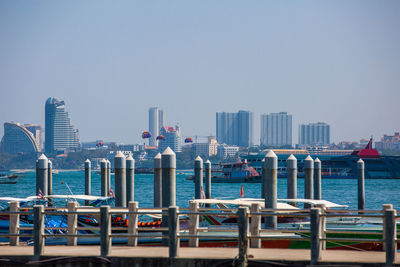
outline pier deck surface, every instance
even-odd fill
[[[383,264],[385,261],[385,252],[365,251],[326,250],[321,252],[321,262],[338,263],[352,263]],[[262,261],[278,261],[301,262],[310,261],[310,251],[301,249],[249,249],[249,260]],[[238,253],[238,248],[190,248],[184,247],[179,250],[178,259],[213,259],[217,260],[228,259],[234,259]],[[132,258],[168,258],[168,247],[141,247],[113,246],[109,257]],[[44,250],[44,257],[96,257],[100,256],[100,246],[46,246]],[[33,254],[33,247],[29,246],[0,246],[0,257],[31,257]],[[399,254],[398,252],[396,264],[400,264]]]

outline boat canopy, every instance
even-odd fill
[[[250,206],[254,203],[259,203],[262,209],[263,207],[264,209],[264,200],[258,199],[245,198],[241,198],[239,199],[228,200],[222,199],[199,199],[191,200],[194,202],[200,204],[218,204],[231,205],[246,206]],[[277,209],[286,209],[295,210],[299,208],[293,206],[286,203],[277,203]]]
[[[112,197],[93,196],[91,195],[46,195],[43,197],[50,199],[66,199],[85,200],[93,201],[96,200],[106,200],[112,198]],[[0,201],[13,202],[17,201],[22,202],[33,201],[42,199],[41,197],[37,196],[31,196],[24,198],[4,197],[0,197]]]
[[[304,199],[278,199],[278,201],[287,202],[305,203],[306,204],[318,205],[322,204],[325,205],[326,208],[348,208],[348,206],[346,205],[337,204],[326,200],[322,200]]]
[[[277,209],[298,209],[298,208],[287,203],[304,203],[314,205],[323,204],[327,208],[348,208],[348,206],[334,203],[326,200],[301,199],[300,199],[278,199]],[[262,209],[265,203],[264,199],[250,198],[240,198],[238,199],[229,199],[231,200],[223,199],[196,199],[192,201],[201,204],[216,204],[235,205],[250,206],[254,203],[259,203]]]

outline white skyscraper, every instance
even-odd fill
[[[253,138],[253,112],[240,110],[238,113],[216,112],[216,136],[218,143],[223,143],[231,145],[235,145],[243,147],[250,147],[254,145]]]
[[[151,107],[153,108],[149,108],[149,131],[152,135],[149,139],[149,145],[152,146],[157,146],[158,142],[156,139],[159,134],[160,134],[160,130],[165,124],[165,114],[163,110],[161,110],[157,107]]]
[[[305,124],[299,125],[299,144],[302,145],[326,145],[330,143],[330,126],[327,124],[323,122],[317,122],[319,123],[315,123]]]
[[[278,147],[285,146],[292,146],[292,115],[289,115],[285,112],[279,112],[281,113],[261,114],[261,133],[260,137],[261,141],[261,145]]]

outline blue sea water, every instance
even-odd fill
[[[400,180],[380,180],[374,179],[365,181],[366,209],[381,209],[383,204],[393,204],[396,209],[400,209],[400,201],[399,197],[400,189]],[[340,204],[345,204],[354,209],[357,209],[357,180],[353,179],[322,179],[322,198]],[[53,194],[70,194],[65,184],[66,182],[74,194],[84,194],[84,171],[62,171],[57,174],[53,174]],[[0,197],[27,197],[35,194],[35,172],[28,172],[19,180],[17,184],[0,184]],[[153,175],[147,174],[140,175],[135,175],[135,200],[139,202],[140,207],[153,207]],[[194,195],[194,182],[186,179],[187,174],[177,174],[176,181],[177,205],[181,207],[188,207],[188,201],[192,199]],[[223,197],[240,198],[240,191],[242,184],[212,184],[212,197]],[[248,184],[243,184],[245,193],[245,197],[254,198],[260,198],[261,184]],[[100,195],[100,175],[92,171],[92,195]],[[278,179],[278,198],[286,198],[287,187],[287,183],[286,179]],[[303,198],[304,194],[304,179],[298,179],[298,198]],[[114,189],[114,176],[112,176],[112,186]]]

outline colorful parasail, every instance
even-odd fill
[[[156,140],[164,140],[165,142],[165,138],[164,135],[160,135],[156,137]]]
[[[103,141],[100,141],[96,142],[96,147],[102,147],[104,145]]]
[[[144,139],[149,138],[152,136],[150,132],[146,131],[145,130],[142,134],[142,138]]]
[[[184,142],[187,143],[192,143],[193,141],[191,137],[187,137]]]

